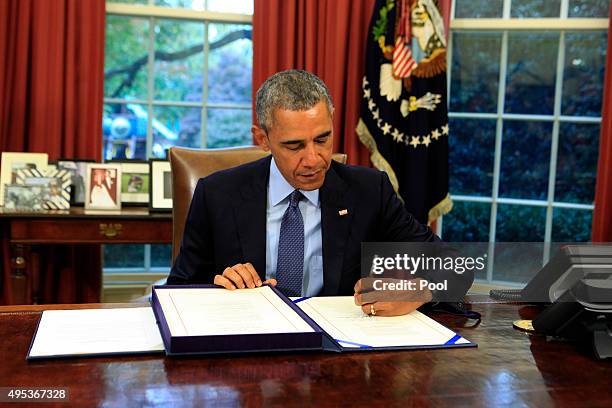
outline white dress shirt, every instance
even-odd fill
[[[302,296],[316,296],[323,289],[323,269],[321,223],[321,213],[319,197],[319,189],[311,191],[299,190],[306,197],[300,201],[298,206],[302,215],[304,227],[304,271],[302,285]],[[270,174],[267,197],[267,209],[266,214],[267,218],[266,267],[266,279],[276,278],[276,276],[280,229],[282,218],[289,204],[289,196],[295,189],[284,179],[273,158],[270,167]]]

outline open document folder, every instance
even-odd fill
[[[152,304],[160,329],[167,354],[198,354],[293,350],[320,350],[341,351],[468,347],[476,345],[418,311],[404,316],[390,317],[372,317],[364,315],[359,307],[355,306],[352,296],[338,297],[302,298],[291,301],[269,285],[258,288],[231,291],[204,285],[185,286],[159,286],[154,288]]]
[[[353,296],[301,298],[292,301],[270,286],[231,291],[208,285],[187,286],[159,286],[154,288],[152,307],[105,309],[59,310],[43,311],[28,354],[28,359],[164,352],[171,355],[303,350],[356,351],[460,347],[477,346],[466,339],[421,313],[416,311],[404,316],[391,317],[367,316],[353,302]]]
[[[309,316],[344,350],[359,349],[393,349],[416,348],[438,348],[455,346],[476,346],[473,343],[418,311],[402,316],[389,317],[371,316],[365,315],[359,307],[355,306],[353,296],[343,296],[341,297],[327,297],[301,298],[293,301]]]
[[[159,353],[164,351],[163,343],[155,321],[155,317],[150,307],[137,307],[133,308],[97,309],[63,310],[48,310],[43,312],[38,324],[28,355],[28,359],[63,357],[147,353]]]

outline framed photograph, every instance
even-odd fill
[[[150,165],[148,161],[128,160],[113,160],[106,163],[115,163],[120,164],[122,177],[121,190],[121,201],[122,205],[140,205],[147,206],[149,202],[150,172]]]
[[[44,186],[47,188],[43,206],[44,209],[59,210],[66,210],[70,208],[70,196],[71,176],[70,172],[66,170],[48,169],[44,173],[36,169],[22,169],[17,171],[16,176],[16,180],[17,184],[32,186]]]
[[[172,211],[172,176],[169,161],[158,159],[151,159],[150,162],[151,166],[150,189],[150,201],[149,208],[153,211]]]
[[[85,209],[111,210],[117,210],[121,208],[121,166],[118,164],[107,164],[87,163],[86,192]]]
[[[4,191],[5,185],[12,184],[16,184],[16,174],[17,170],[26,169],[37,169],[43,172],[46,171],[48,163],[48,155],[45,153],[29,153],[7,152],[2,152],[1,158],[0,179],[0,205],[3,205],[5,196]]]
[[[87,164],[96,162],[94,160],[78,159],[60,159],[57,163],[58,170],[68,170],[71,174],[71,205],[76,206],[83,206],[85,202],[86,190],[85,185],[85,181],[87,177]]]
[[[46,185],[34,185],[12,184],[6,184],[4,191],[4,206],[5,210],[24,211],[30,212],[43,210],[46,197],[48,194],[48,189]]]

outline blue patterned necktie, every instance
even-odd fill
[[[290,196],[290,203],[282,218],[279,239],[276,277],[277,281],[277,287],[281,292],[287,296],[301,296],[303,275],[304,255],[304,225],[302,215],[298,206],[300,200],[303,196],[299,190],[295,190]]]

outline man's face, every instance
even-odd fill
[[[294,188],[308,191],[320,188],[323,184],[326,172],[331,164],[333,141],[333,127],[331,115],[324,100],[309,109],[304,111],[295,111],[280,109],[275,110],[272,126],[267,132],[257,126],[253,126],[252,131],[256,139],[265,150],[271,152],[282,175]]]

